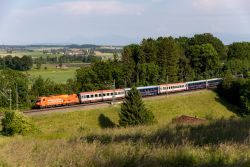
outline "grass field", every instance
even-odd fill
[[[118,123],[120,106],[118,105],[96,109],[63,113],[55,113],[47,115],[33,116],[32,119],[42,132],[23,137],[21,136],[7,137],[0,136],[0,166],[108,166],[180,166],[178,167],[187,166],[243,166],[248,167],[250,164],[250,118],[240,119],[233,112],[236,108],[220,100],[214,92],[210,91],[203,91],[190,94],[159,97],[153,100],[145,99],[145,104],[155,115],[157,122],[155,125],[124,128],[117,127]],[[183,115],[195,116],[208,119],[209,123],[202,125],[193,126],[189,125],[176,126],[171,123],[172,118]]]
[[[26,72],[24,73],[26,73],[32,77],[38,77],[39,75],[43,78],[45,79],[48,78],[58,83],[66,83],[67,80],[71,78],[73,79],[75,77],[75,73],[76,69],[79,69],[79,67],[71,67],[65,68],[59,69],[61,68],[56,68],[56,65],[48,64],[43,64],[40,70],[33,68],[33,69]],[[47,67],[47,69],[44,69],[44,67]]]

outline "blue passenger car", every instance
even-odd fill
[[[159,86],[147,86],[145,87],[137,87],[137,90],[142,94],[140,95],[145,96],[158,95],[159,93]]]
[[[137,87],[137,89],[141,94],[143,96],[147,96],[158,95],[159,93],[159,86],[146,86],[144,87]],[[132,89],[130,88],[126,88],[125,91],[126,89],[126,95],[128,91]]]
[[[223,80],[222,78],[213,78],[215,79],[211,79],[207,80],[208,87],[210,88],[214,88],[218,86]]]
[[[207,86],[207,80],[198,80],[200,81],[196,81],[186,82],[187,86],[188,91],[189,90],[200,89],[205,89]]]

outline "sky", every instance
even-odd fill
[[[0,44],[75,44],[94,44],[117,45],[124,45],[132,43],[138,43],[144,38],[156,38],[160,36],[172,36],[176,37],[183,36],[190,36],[201,33],[211,33],[218,37],[226,44],[241,41],[250,41],[250,4],[249,0],[0,0]]]

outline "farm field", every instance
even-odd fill
[[[21,57],[25,55],[27,56],[31,56],[33,58],[43,57],[47,57],[47,55],[42,52],[43,51],[36,50],[32,52],[24,51],[16,51],[12,53],[8,53],[1,51],[0,52],[0,57],[5,57],[3,56],[11,55],[13,57],[18,56],[16,57]],[[52,55],[48,55],[48,56],[53,57],[59,57],[63,55],[58,54],[54,54]]]
[[[98,56],[102,57],[102,61],[103,60],[113,59],[114,58],[114,54],[112,53],[108,53],[97,51],[94,52],[96,56]],[[121,53],[118,53],[118,58],[121,58]]]
[[[154,100],[145,100],[146,106],[153,111],[157,121],[156,125],[122,128],[118,128],[118,114],[120,107],[119,105],[112,106],[96,109],[63,113],[56,113],[45,115],[33,116],[32,119],[41,132],[24,137],[20,136],[8,137],[0,136],[0,166],[140,166],[212,166],[243,166],[248,167],[250,163],[250,143],[249,138],[250,118],[238,118],[232,111],[238,109],[220,100],[216,94],[212,91],[203,91],[184,95],[164,96],[158,97]],[[181,115],[196,116],[200,118],[205,118],[210,122],[204,125],[175,125],[171,123],[172,119]]]

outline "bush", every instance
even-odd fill
[[[4,116],[2,119],[2,127],[3,127],[2,131],[4,135],[6,135],[10,136],[16,134],[24,135],[29,133],[33,133],[36,129],[35,125],[33,124],[31,120],[20,112],[16,111],[5,111]]]

